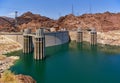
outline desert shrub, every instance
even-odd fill
[[[14,73],[13,73],[9,70],[5,70],[7,71],[4,71],[0,79],[0,83],[19,83],[18,79],[15,77]]]

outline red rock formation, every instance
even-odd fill
[[[119,13],[117,14],[106,12],[104,13],[90,14],[84,14],[80,16],[68,15],[65,16],[58,19],[58,22],[59,26],[69,28],[67,29],[72,29],[78,27],[83,27],[81,28],[86,29],[94,27],[99,31],[107,31],[116,30],[120,29],[120,23],[119,25],[120,19],[120,15]]]
[[[78,24],[79,26],[78,20],[79,19],[75,16],[71,14],[69,15],[67,15],[63,17],[60,17],[57,21],[58,26],[61,28],[67,28],[68,30],[71,29],[77,28]]]
[[[77,28],[78,27],[82,27],[83,29],[87,29],[95,27],[98,31],[104,31],[119,30],[120,28],[120,13],[115,13],[117,14],[108,12],[103,13],[89,14],[84,14],[80,16],[75,16],[71,14],[64,16],[60,17],[58,20],[54,20],[47,17],[36,14],[34,14],[30,12],[27,12],[25,13],[16,19],[18,19],[19,28],[16,28],[20,31],[22,29],[30,27],[34,32],[36,28],[44,27],[47,28],[54,27],[56,26],[60,28],[67,28],[69,30],[73,30]],[[13,27],[12,29],[10,23],[9,23],[4,20],[3,21],[0,17],[0,30],[3,31],[7,31],[5,30],[11,31],[15,31]]]
[[[47,17],[38,15],[39,14],[33,14],[30,12],[26,12],[28,13],[25,13],[19,17],[18,18],[18,22],[20,29],[22,28],[23,29],[29,27],[33,29],[34,32],[36,28],[44,27],[47,28],[53,27],[55,23],[55,21]]]
[[[21,75],[16,75],[16,77],[20,82],[21,83],[36,83],[36,81],[32,79],[32,77],[20,74]]]
[[[13,18],[5,17],[0,17],[0,31],[16,31],[16,29],[14,27],[14,19]]]

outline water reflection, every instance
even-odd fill
[[[83,43],[77,43],[77,47],[81,52],[83,49]]]
[[[30,54],[23,54],[20,56],[20,60],[24,63],[23,66],[23,67],[26,71],[31,72],[31,71],[33,64],[33,55],[32,57],[33,53]]]
[[[45,77],[46,67],[46,62],[44,61],[38,61],[34,60],[34,69],[32,73],[32,75],[35,75],[33,77],[37,79],[37,82],[42,83],[46,82],[45,81]]]
[[[91,54],[95,56],[98,55],[97,46],[98,45],[91,45]]]
[[[119,54],[120,53],[119,49],[120,51],[120,47],[118,46],[114,46],[104,45],[100,45],[99,43],[98,47],[99,51],[100,51],[106,54],[112,55]]]
[[[87,53],[92,53],[90,54],[96,55],[101,52],[105,54],[114,55],[115,54],[119,54],[120,53],[119,49],[120,51],[120,46],[116,46],[104,45],[99,44],[97,45],[89,45],[91,44],[86,42],[80,43],[72,42],[68,45],[70,46],[72,50],[77,51],[78,51],[78,50],[82,52],[83,51]]]
[[[45,51],[45,53],[46,59],[53,56],[58,55],[58,53],[63,53],[69,50],[69,43],[66,43],[66,44],[54,46],[55,47],[47,47]]]

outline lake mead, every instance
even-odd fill
[[[46,58],[45,60],[41,61],[37,61],[33,59],[33,54],[35,53],[27,54],[23,54],[22,51],[18,54],[20,57],[20,59],[9,69],[11,70],[17,74],[23,74],[32,76],[37,82],[38,83],[119,83],[120,81],[120,47],[110,46],[96,45],[98,46],[92,46],[88,43],[85,42],[82,44],[74,42],[69,42],[71,43],[68,43],[61,45],[49,47],[47,47],[45,52]]]

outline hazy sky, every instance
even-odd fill
[[[14,13],[14,11],[18,11],[20,16],[23,12],[32,11],[33,13],[37,13],[42,15],[45,16],[52,18],[57,18],[62,15],[70,14],[72,11],[72,4],[74,9],[74,14],[76,15],[80,15],[86,13],[90,13],[90,8],[92,13],[96,13],[101,12],[101,13],[106,11],[115,12],[120,12],[120,0],[0,0],[0,16],[9,16],[13,17]]]

